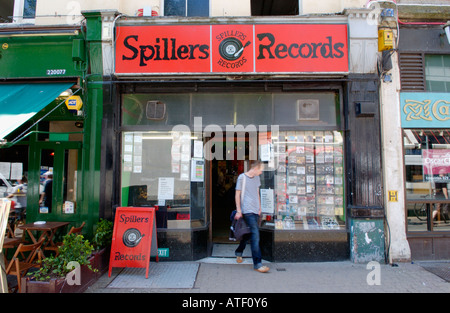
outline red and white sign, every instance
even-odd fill
[[[439,175],[442,169],[446,175],[450,172],[450,149],[422,149],[422,155],[424,175]]]
[[[155,208],[139,207],[118,207],[116,213],[113,234],[109,267],[109,278],[113,267],[121,267],[146,268],[146,278],[148,278],[150,259],[150,255],[155,255],[158,262],[157,244],[155,214]]]
[[[121,26],[116,29],[116,63],[115,73],[120,74],[137,74],[170,73],[176,74],[209,73],[343,73],[348,72],[349,63],[348,58],[348,29],[346,24],[277,24],[273,25],[261,24],[237,24],[235,25],[184,25],[156,26]]]

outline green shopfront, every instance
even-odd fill
[[[86,91],[86,81],[89,81],[86,50],[86,35],[80,27],[65,28],[26,26],[19,28],[7,27],[0,30],[0,107],[0,134],[1,138],[0,157],[2,164],[2,174],[13,183],[24,174],[28,179],[26,222],[43,221],[67,221],[72,226],[78,226],[84,221],[87,225],[83,232],[91,235],[94,224],[98,221],[98,196],[95,196],[95,158],[91,154],[99,153],[94,136],[88,135],[95,132],[91,124],[95,115],[91,110]],[[49,171],[53,174],[52,202],[49,207],[40,207],[39,200],[44,180],[43,174]],[[73,107],[65,104],[69,96],[82,107]]]
[[[103,176],[109,185],[102,197],[111,198],[112,216],[116,207],[157,207],[158,247],[168,249],[169,260],[194,260],[210,256],[215,243],[229,243],[230,214],[234,207],[234,190],[237,176],[248,168],[253,160],[260,159],[266,164],[261,179],[261,245],[264,259],[276,261],[332,261],[350,259],[350,225],[363,215],[366,220],[377,219],[383,210],[383,201],[378,192],[381,182],[380,141],[369,134],[379,133],[378,92],[376,75],[349,75],[348,25],[343,17],[307,23],[293,19],[286,23],[271,24],[262,19],[243,19],[235,24],[225,21],[215,24],[209,19],[192,19],[184,22],[139,18],[116,19],[115,24],[115,69],[113,77],[104,77],[104,122],[102,135],[106,168]],[[356,101],[360,110],[353,108]]]

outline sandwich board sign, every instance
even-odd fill
[[[148,278],[150,258],[152,256],[156,256],[156,261],[159,262],[158,254],[156,228],[155,208],[143,207],[119,207],[116,211],[111,250],[108,276],[111,276],[112,267],[123,267],[146,268],[146,278]]]

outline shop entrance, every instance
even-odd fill
[[[81,166],[81,142],[59,142],[55,146],[45,145],[40,149],[41,164],[40,162],[40,178],[41,192],[45,192],[45,186],[48,180],[52,181],[50,189],[50,199],[45,202],[45,197],[38,196],[43,199],[39,207],[39,213],[62,215],[62,213],[69,214],[74,214],[77,201],[77,192],[79,184],[77,174]],[[69,202],[74,205],[69,208],[64,206]],[[48,175],[50,172],[51,176]]]
[[[212,163],[212,179],[211,183],[212,187],[212,230],[213,242],[222,243],[229,243],[230,215],[232,211],[236,209],[235,202],[235,193],[236,181],[239,174],[243,172],[244,161],[214,160]]]
[[[229,240],[230,220],[230,216],[232,212],[236,208],[235,203],[235,189],[238,176],[247,169],[249,154],[249,137],[240,137],[228,138],[225,136],[218,138],[211,138],[213,141],[213,152],[217,156],[210,161],[211,175],[210,183],[211,189],[211,215],[212,241],[215,243],[233,243]],[[222,149],[223,153],[222,159],[216,154],[217,149]]]
[[[34,144],[29,162],[29,186],[39,186],[39,188],[28,188],[28,203],[27,216],[31,221],[36,220],[71,221],[76,220],[80,215],[81,201],[82,197],[81,186],[82,178],[81,174],[82,164],[82,135],[81,130],[77,127],[73,121],[53,121],[49,123],[49,134],[43,134]]]

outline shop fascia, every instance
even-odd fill
[[[348,73],[349,68],[348,57],[348,28],[346,24],[238,24],[232,25],[213,24],[209,25],[123,25],[117,27],[115,66],[115,75],[146,74],[159,73],[164,74],[223,73]]]

